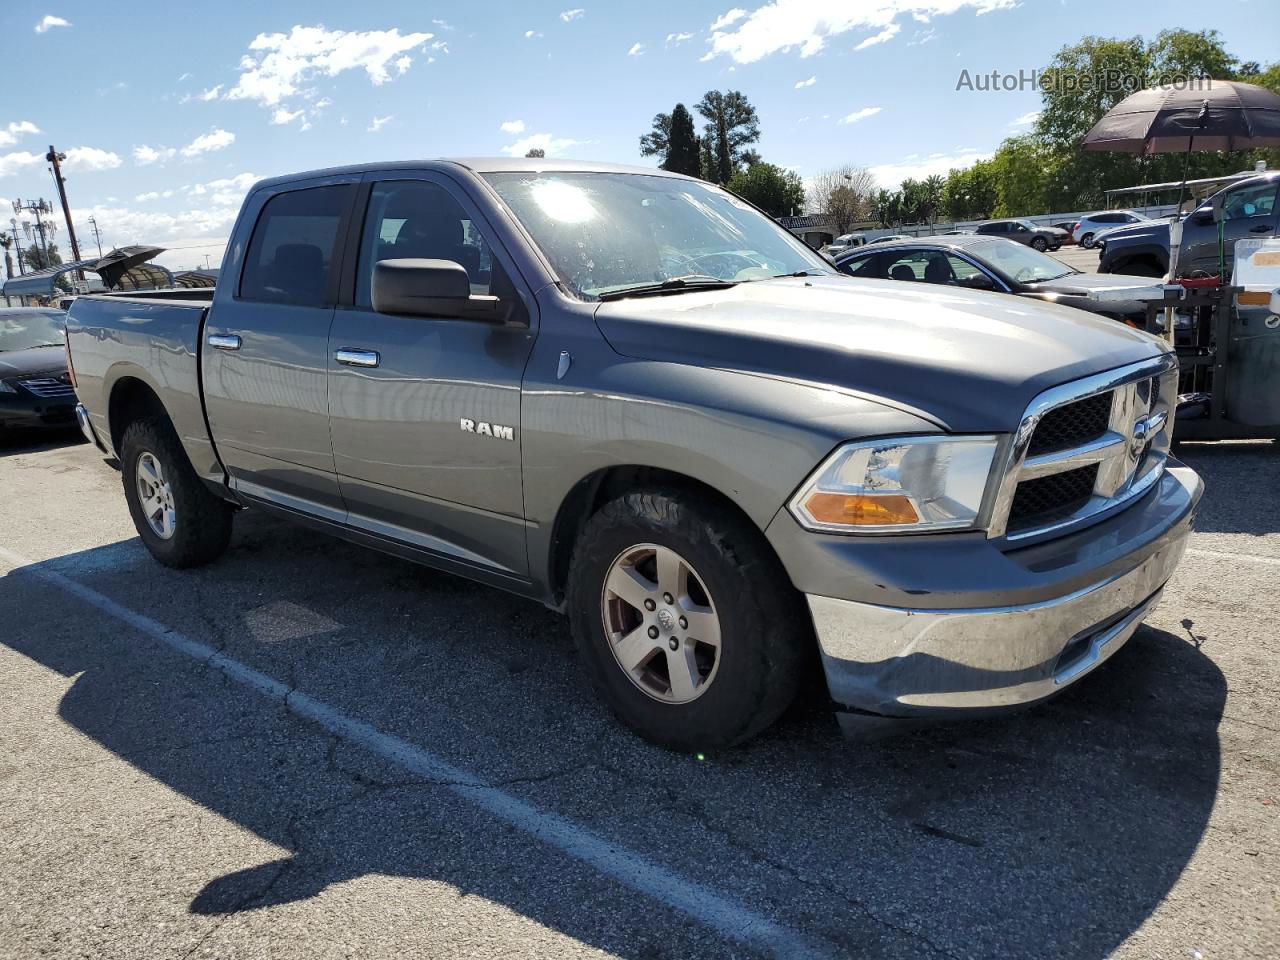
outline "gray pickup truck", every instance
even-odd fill
[[[121,464],[125,496],[142,541],[159,562],[181,568],[212,561],[226,549],[237,510],[276,511],[345,538],[533,598],[569,615],[584,671],[619,718],[651,741],[685,751],[734,745],[765,728],[794,700],[806,670],[820,662],[833,705],[848,729],[903,719],[959,716],[1032,704],[1062,690],[1115,653],[1152,607],[1183,553],[1202,483],[1169,454],[1176,363],[1159,339],[1081,311],[986,293],[848,278],[745,201],[698,180],[646,169],[530,159],[376,164],[266,180],[250,190],[234,228],[212,302],[80,297],[69,312],[68,341],[84,431]]]

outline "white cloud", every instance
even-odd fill
[[[547,157],[552,157],[570,148],[584,142],[567,138],[558,138],[548,133],[539,133],[530,135],[502,148],[502,152],[514,157],[524,157],[529,150],[537,148],[542,149]]]
[[[665,39],[666,44],[679,44],[693,38],[694,34],[690,32],[688,33],[674,33],[668,33]]]
[[[132,151],[135,162],[138,166],[147,166],[158,163],[163,163],[173,158],[177,152],[174,148],[164,147],[155,148],[145,145],[134,147]]]
[[[323,97],[314,103],[314,110],[322,110],[332,105],[333,101],[327,97]]]
[[[576,8],[563,11],[559,14],[559,18],[564,22],[570,22],[582,18],[585,13],[584,8]]]
[[[216,127],[213,131],[195,138],[192,142],[180,150],[183,157],[192,158],[204,153],[223,149],[231,145],[236,139],[235,134]]]
[[[713,32],[721,30],[726,27],[731,25],[747,15],[747,11],[741,8],[733,8],[718,18],[710,25],[709,30]]]
[[[43,155],[22,151],[0,155],[0,178],[14,174],[24,167],[43,162]]]
[[[899,33],[901,28],[897,23],[890,23],[886,28],[875,34],[864,39],[854,47],[855,50],[861,50],[879,44],[886,42],[891,39]]]
[[[505,121],[500,125],[500,129],[504,132],[514,135],[524,132],[525,128],[525,123],[521,120]]]
[[[189,185],[183,189],[189,194],[208,198],[204,202],[218,206],[230,206],[239,207],[246,192],[260,178],[255,174],[246,172],[227,178],[221,178],[206,182]]]
[[[5,127],[0,129],[0,147],[6,147],[16,143],[19,138],[28,134],[40,134],[39,128],[30,121],[21,121],[19,122],[11,122]]]
[[[849,114],[839,120],[839,124],[852,124],[875,115],[881,112],[883,108],[878,106],[864,108]]]
[[[46,15],[35,27],[35,32],[39,34],[45,33],[50,29],[56,27],[69,27],[73,25],[64,18],[52,15]]]
[[[961,169],[991,158],[992,152],[981,152],[970,149],[963,149],[953,154],[935,154],[923,159],[916,156],[907,157],[898,162],[871,166],[869,170],[881,187],[892,190],[898,188],[904,179],[922,179],[935,175],[945,176],[951,169]]]
[[[216,100],[219,96],[223,86],[220,84],[203,91],[197,95],[197,99],[205,102]]]
[[[148,192],[139,194],[134,197],[135,202],[146,202],[158,199],[162,196],[159,192]]]
[[[1010,127],[1016,127],[1027,126],[1033,124],[1037,121],[1041,114],[1041,110],[1034,110],[1026,113],[1017,118],[1010,123]]]
[[[382,117],[374,116],[371,120],[370,126],[367,128],[368,132],[378,132],[388,123],[393,119],[392,115]]]
[[[66,151],[66,159],[63,165],[65,170],[73,172],[99,171],[119,168],[123,162],[117,153],[92,147],[81,146],[71,148]]]
[[[817,82],[816,76],[810,76],[808,79],[795,83],[795,89],[800,89],[812,86]]]
[[[178,77],[176,82],[181,83],[191,78],[192,74],[189,72],[185,72]]]
[[[524,34],[525,39],[529,39],[541,37],[543,36],[543,34],[532,29],[530,30],[526,30]]]
[[[409,65],[399,66],[405,54],[426,44],[434,35],[430,33],[412,33],[401,35],[398,28],[382,31],[331,31],[321,26],[305,27],[295,25],[289,33],[258,34],[249,46],[250,53],[241,59],[239,80],[226,94],[224,98],[256,100],[267,106],[276,107],[282,99],[301,93],[299,85],[319,76],[332,77],[349,70],[363,69],[375,86],[390,81],[389,64],[402,73]]]
[[[629,49],[627,55],[630,56],[635,56],[642,55],[644,50],[644,45],[639,42],[635,42]]]
[[[274,125],[286,125],[304,116],[304,110],[290,111],[284,107],[277,107],[273,113],[270,122]]]
[[[773,0],[743,17],[740,11],[731,11],[712,25],[711,55],[727,55],[739,63],[752,63],[776,52],[798,50],[802,57],[812,56],[822,50],[830,38],[853,30],[888,30],[899,16],[910,15],[917,20],[967,10],[981,13],[1014,8],[1021,0],[860,0],[856,3],[834,3],[829,0]],[[731,13],[740,15],[726,22]],[[734,30],[723,30],[732,23]]]
[[[936,30],[932,29],[917,33],[916,37],[908,42],[907,46],[918,46],[926,44],[936,39],[938,35]]]

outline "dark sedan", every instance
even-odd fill
[[[854,277],[931,283],[1007,293],[1068,305],[1119,319],[1139,321],[1144,314],[1144,300],[1160,298],[1163,288],[1147,278],[1083,273],[1043,253],[1008,239],[978,235],[953,235],[899,241],[874,249],[863,249],[835,261],[839,270]]]
[[[67,367],[65,348],[65,313],[57,309],[34,308],[0,308],[0,430],[12,427],[74,427],[76,398]]]

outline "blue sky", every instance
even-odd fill
[[[9,197],[55,196],[42,157],[50,142],[68,153],[68,186],[82,249],[93,249],[85,220],[95,215],[107,246],[141,241],[171,247],[161,262],[181,268],[218,260],[245,187],[255,178],[348,162],[433,156],[515,154],[540,145],[551,155],[646,164],[636,145],[655,113],[682,101],[691,107],[707,89],[741,89],[760,111],[763,158],[809,175],[846,162],[870,167],[883,186],[971,162],[1026,126],[1040,102],[1034,90],[986,93],[955,89],[961,71],[1015,73],[1044,65],[1058,48],[1087,34],[1152,37],[1163,28],[1218,29],[1234,55],[1266,62],[1280,56],[1280,3],[1275,0],[1168,0],[1159,4],[1058,0],[785,0],[762,5],[741,0],[605,3],[583,1],[463,3],[390,0],[361,4],[323,0],[299,4],[222,0],[217,5],[174,2],[133,10],[92,2],[4,0],[3,26],[12,51],[0,76],[0,192]]]

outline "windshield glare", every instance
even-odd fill
[[[13,351],[52,344],[61,345],[65,340],[64,323],[65,317],[61,312],[29,311],[0,311],[0,351]]]
[[[1030,283],[1055,279],[1076,272],[1059,261],[1017,242],[1003,239],[994,239],[976,243],[968,248],[974,255],[1017,282]]]
[[[805,271],[815,274],[834,274],[831,265],[751,206],[710,184],[668,177],[637,174],[553,172],[491,174],[486,177],[533,237],[570,291],[587,298],[684,277],[744,282]]]

